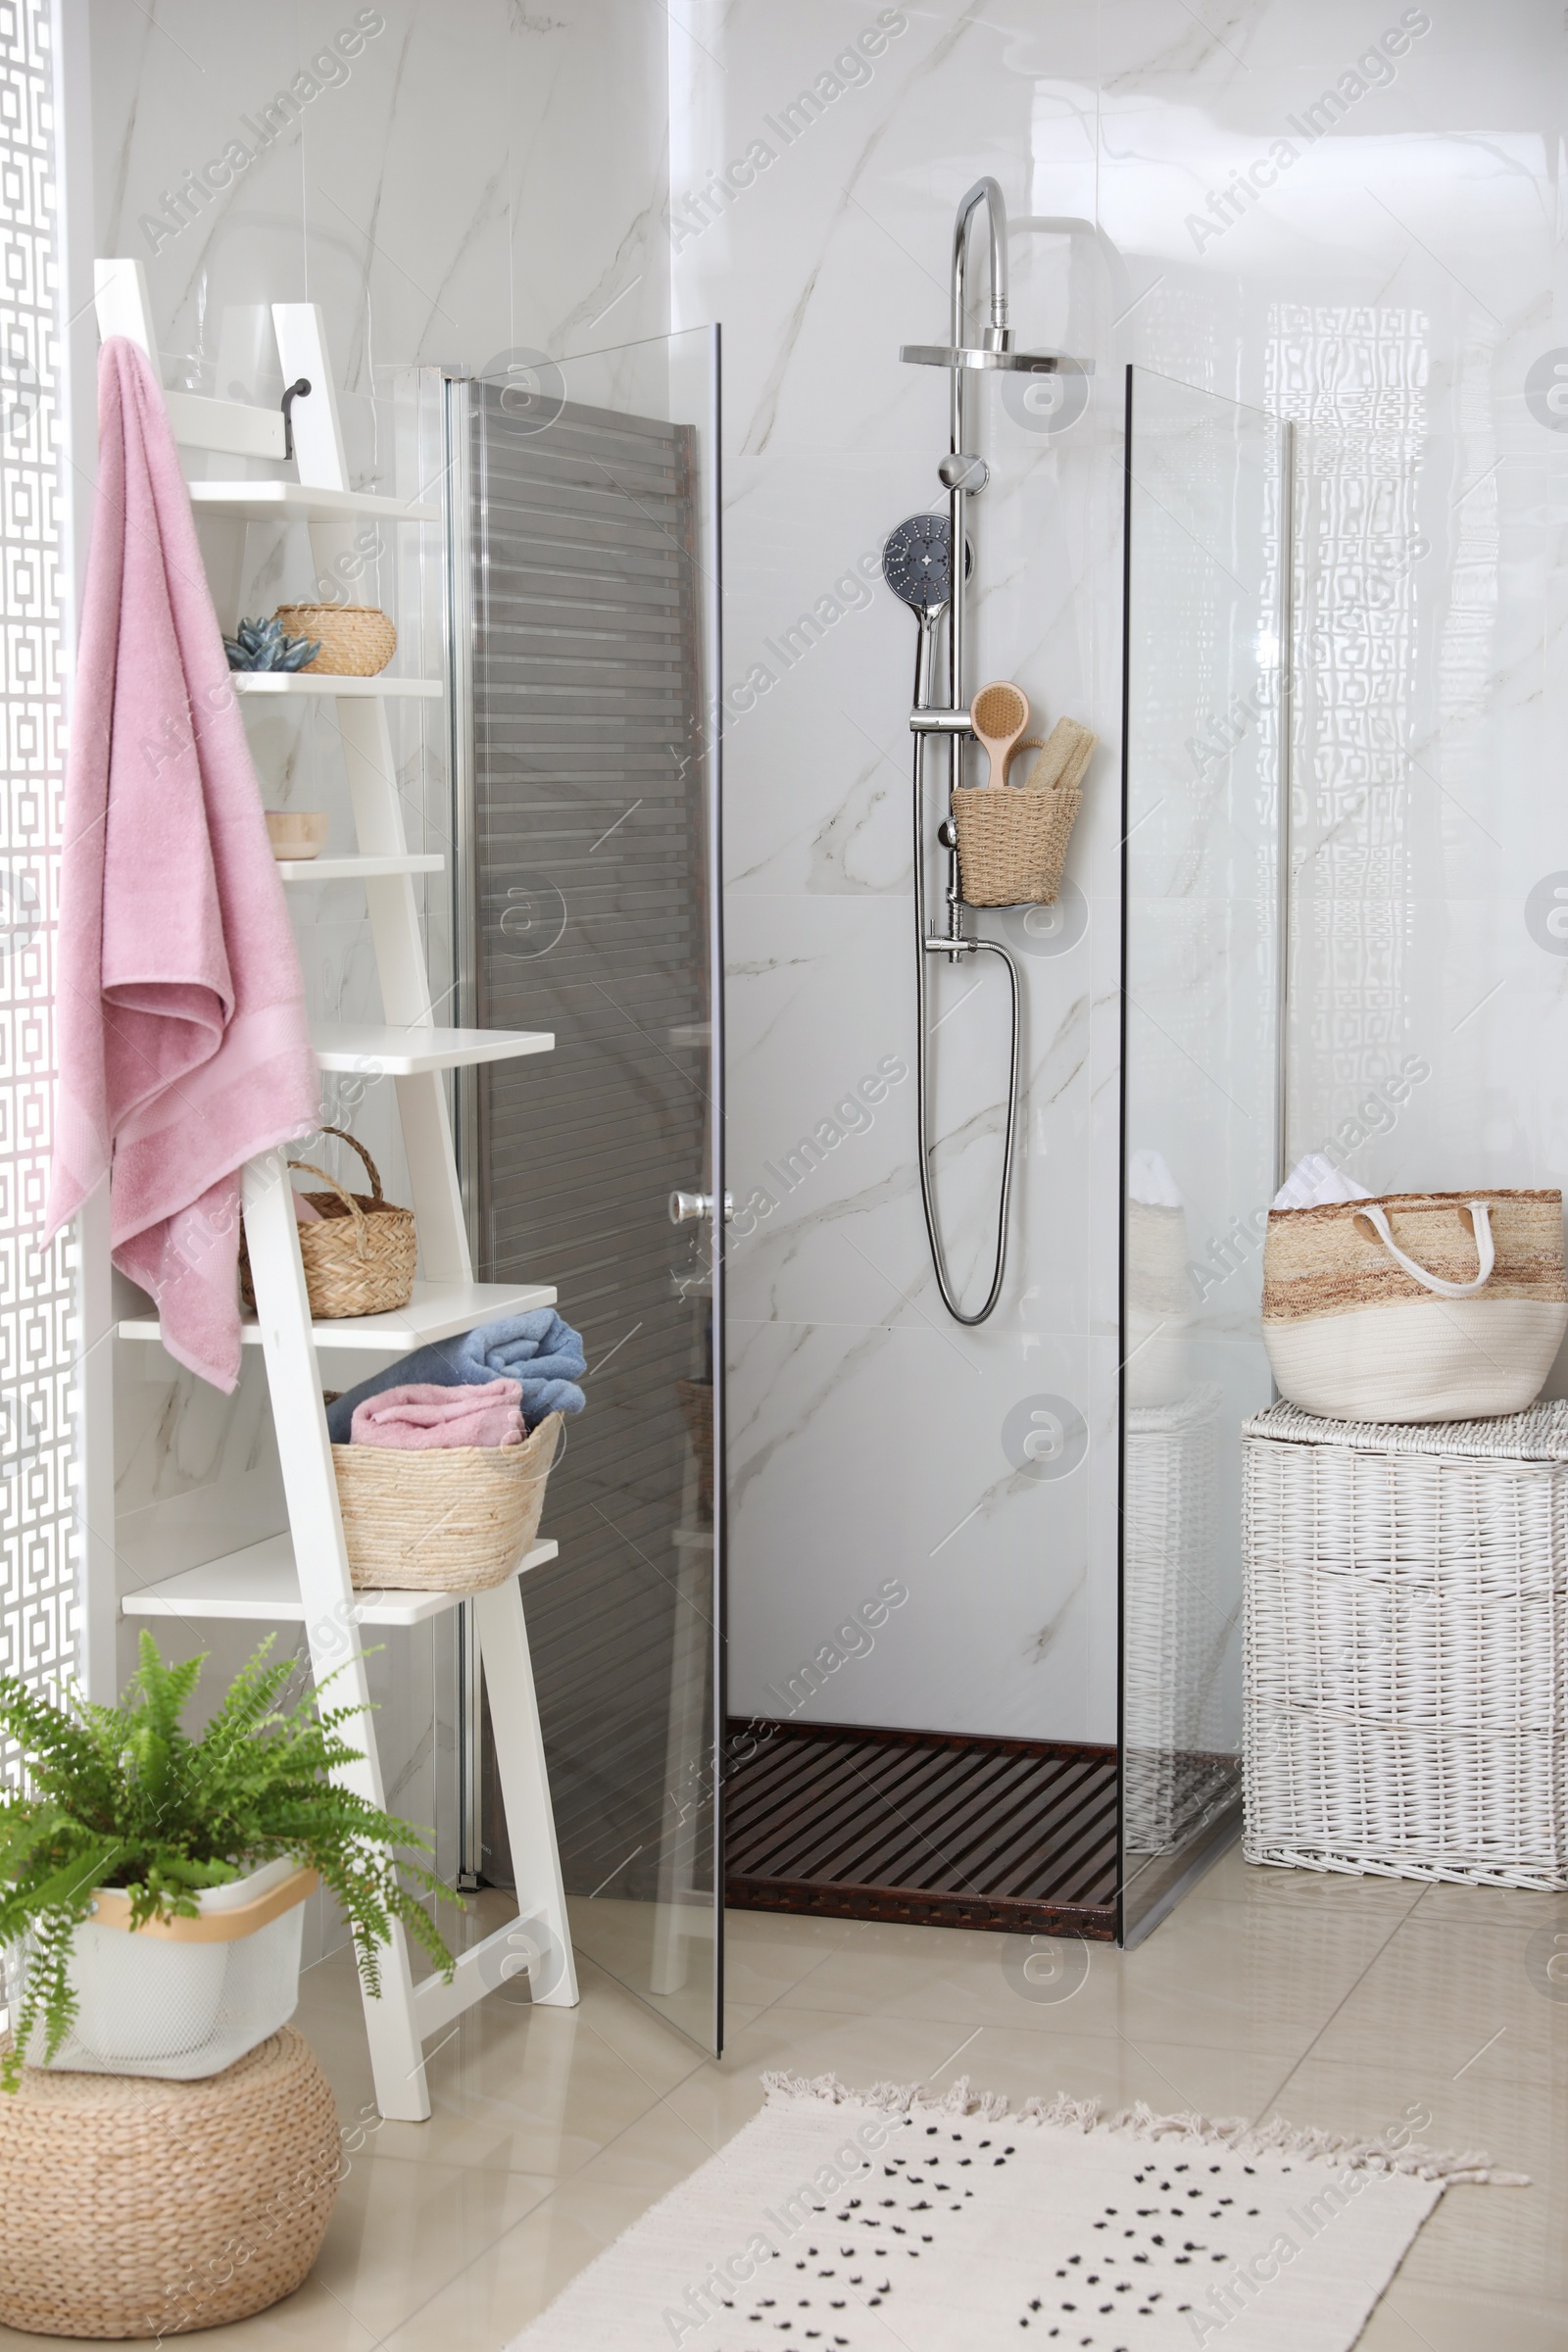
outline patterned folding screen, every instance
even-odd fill
[[[4,633],[4,779],[0,789],[0,1671],[46,1683],[71,1670],[74,1659],[74,1313],[71,1237],[40,1250],[52,1116],[54,935],[62,762],[62,619],[66,548],[61,516],[61,352],[51,10],[47,0],[0,0],[0,546],[3,551],[0,620]]]

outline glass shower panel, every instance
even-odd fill
[[[707,2047],[719,2044],[721,1961],[715,1732],[721,1720],[722,1348],[714,1345],[720,1310],[721,1160],[717,751],[704,717],[718,679],[717,337],[705,329],[559,363],[513,353],[446,392],[452,469],[460,1018],[477,1025],[553,1031],[554,1053],[475,1072],[458,1111],[478,1278],[549,1282],[586,1342],[588,1401],[553,1473],[545,1528],[561,1556],[525,1577],[524,1598],[574,1940],[594,1959]],[[468,1871],[481,1884],[513,1880],[481,1709],[469,1717]]]
[[[1240,1792],[1241,1423],[1274,1394],[1260,1331],[1261,1258],[1267,1207],[1280,1179],[1283,764],[1288,747],[1288,427],[1258,412],[1140,368],[1128,368],[1126,497],[1122,1449],[1122,1937],[1133,1942],[1158,1919],[1188,1872],[1235,1833]]]

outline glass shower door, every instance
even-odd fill
[[[1190,1873],[1235,1834],[1240,1797],[1241,1423],[1274,1395],[1260,1329],[1261,1258],[1268,1204],[1280,1182],[1283,823],[1288,790],[1289,428],[1259,412],[1133,367],[1127,385],[1123,946],[1122,1619],[1122,1940],[1134,1941],[1156,1923]]]
[[[717,745],[705,717],[718,690],[717,331],[703,329],[558,363],[515,352],[448,386],[460,1020],[554,1033],[553,1053],[475,1072],[458,1112],[478,1279],[550,1283],[586,1343],[588,1401],[552,1475],[545,1528],[561,1555],[524,1578],[523,1592],[574,1941],[705,2047],[720,2045],[721,1880],[715,1740],[722,1718],[722,1160]],[[511,1883],[504,1820],[493,1798],[485,1720],[469,1683],[466,1871],[479,1885]]]

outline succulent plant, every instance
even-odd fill
[[[320,652],[319,642],[286,636],[277,618],[240,619],[236,638],[223,640],[230,669],[248,671],[299,671]]]

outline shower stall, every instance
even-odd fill
[[[1015,353],[1004,315],[970,327],[959,229],[952,345],[906,354],[951,372],[943,501],[894,534],[887,574],[917,617],[912,734],[917,946],[919,1193],[945,1311],[967,1340],[982,1324],[1010,1348],[1022,1298],[1078,1276],[1041,1245],[1011,1187],[1020,1135],[1045,1133],[1034,1043],[1098,937],[1102,989],[1122,1024],[1111,1095],[1120,1174],[1115,1309],[1074,1375],[1050,1353],[1005,1420],[1004,1500],[1034,1514],[1045,1563],[1076,1556],[1102,1591],[1097,1673],[1113,1697],[1097,1735],[984,1723],[984,1704],[953,1700],[949,1719],[824,1722],[779,1660],[762,1702],[726,1699],[723,1076],[719,897],[718,342],[705,330],[561,364],[512,353],[472,377],[427,377],[422,430],[450,489],[445,615],[453,690],[454,980],[459,1020],[550,1029],[558,1050],[522,1097],[502,1068],[475,1072],[455,1107],[476,1266],[489,1279],[548,1268],[588,1342],[590,1402],[553,1478],[549,1523],[562,1556],[526,1580],[525,1598],[574,1936],[603,1967],[707,2047],[720,2046],[723,1904],[1129,1941],[1146,1932],[1235,1828],[1238,1798],[1240,1421],[1272,1395],[1257,1323],[1263,1211],[1278,1180],[1288,696],[1290,448],[1279,424],[1219,395],[1131,368],[1125,377],[1120,788],[1114,870],[1045,905],[974,910],[961,903],[947,800],[972,755],[965,695],[998,662],[986,566],[1012,488],[1006,455],[981,456],[997,379],[1046,375],[1051,355]],[[452,1778],[466,1883],[505,1886],[511,1867],[493,1804],[483,1684],[461,1640]],[[945,1263],[940,1132],[984,1057],[992,1099],[984,1250]],[[1000,978],[964,1050],[947,1018],[982,964]],[[902,1592],[906,1555],[884,1544],[869,1581]],[[952,551],[961,545],[974,603],[967,626]]]
[[[888,1557],[947,1630],[926,1646],[924,1696],[907,1676],[892,1719],[826,1720],[825,1676],[773,1679],[774,1707],[748,1727],[753,1748],[727,1790],[727,1870],[732,1904],[1130,1941],[1149,1930],[1239,1827],[1240,1423],[1273,1396],[1259,1326],[1261,1239],[1280,1175],[1289,709],[1291,451],[1288,427],[1228,398],[1134,368],[1125,371],[1120,813],[1113,872],[1095,872],[1092,905],[1070,876],[1054,903],[976,908],[963,902],[952,793],[973,782],[979,681],[1008,679],[996,581],[1024,569],[1008,521],[1040,455],[997,446],[1001,390],[1032,381],[1082,408],[1093,361],[1020,349],[1008,318],[1006,215],[997,183],[981,180],[961,201],[955,229],[949,343],[905,346],[901,359],[949,373],[948,452],[933,468],[946,506],[909,515],[887,540],[883,574],[917,619],[913,709],[914,1161],[936,1296],[921,1324],[984,1333],[1000,1370],[1042,1348],[1022,1304],[1076,1279],[1060,1217],[1016,1235],[1015,1164],[1026,1128],[1050,1159],[1053,1093],[1039,1039],[1060,1020],[1073,953],[1100,962],[1100,987],[1118,1004],[1119,1253],[1113,1317],[1085,1312],[1085,1343],[1066,1376],[1029,1381],[1001,1425],[1006,1472],[983,1490],[980,1507],[1032,1512],[1037,1551],[1020,1559],[1018,1618],[1064,1559],[1084,1592],[1112,1592],[1093,1639],[1092,1672],[1114,1683],[1097,1737],[1053,1738],[1003,1635],[1005,1592],[995,1599],[996,1630],[966,1614],[939,1558],[965,1519]],[[942,1157],[955,1164],[954,1135],[989,1146],[984,1184],[970,1181],[966,1280],[954,1271],[944,1233]],[[969,233],[988,229],[989,302],[969,303]],[[961,1047],[947,1025],[972,998],[980,1011]],[[1113,1507],[1097,1517],[1086,1488],[1102,1494],[1114,1467]],[[1090,233],[1088,222],[1027,221],[1022,228]]]

